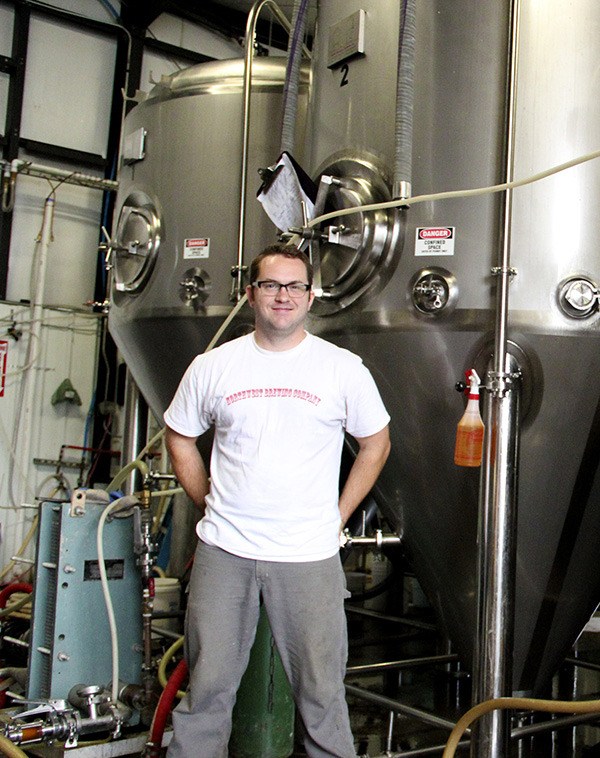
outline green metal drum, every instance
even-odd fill
[[[233,714],[233,725],[229,748],[230,758],[287,758],[293,753],[294,735],[294,704],[290,686],[272,636],[266,612],[262,607],[256,637],[251,652],[248,666],[240,685]]]

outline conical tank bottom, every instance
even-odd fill
[[[600,453],[600,335],[581,340],[572,335],[529,334],[524,338],[533,376],[527,377],[529,394],[522,423],[519,465],[514,646],[512,651],[514,691],[541,694],[600,601],[600,574],[597,570],[597,547],[600,542],[600,483],[597,475]],[[464,410],[464,402],[453,386],[465,373],[464,359],[479,353],[483,338],[469,330],[440,332],[355,326],[352,330],[336,330],[331,339],[361,354],[374,374],[392,417],[392,453],[380,480],[381,508],[392,525],[402,529],[405,549],[423,589],[436,610],[440,622],[466,666],[472,670],[475,645],[477,609],[477,530],[480,469],[455,467],[453,460],[456,425]],[[586,387],[586,392],[565,391],[566,387]]]

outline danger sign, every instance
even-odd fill
[[[415,256],[449,256],[454,254],[455,227],[424,227],[426,228],[416,228]]]
[[[209,257],[210,247],[210,238],[192,238],[184,240],[184,246],[183,255],[184,259],[203,259]]]

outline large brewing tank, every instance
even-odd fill
[[[399,530],[418,577],[461,657],[471,667],[476,633],[479,470],[458,469],[453,462],[454,432],[465,402],[454,386],[473,365],[485,377],[494,345],[496,268],[504,218],[499,194],[416,204],[396,215],[393,210],[351,215],[323,227],[329,241],[319,246],[323,294],[315,304],[309,329],[361,354],[375,376],[391,414],[392,454],[380,480],[378,502],[391,524]],[[600,452],[600,350],[595,282],[600,278],[594,236],[599,187],[597,164],[588,163],[514,192],[508,227],[513,275],[509,295],[509,351],[522,373],[521,430],[518,494],[516,619],[513,675],[515,691],[542,691],[600,598],[600,580],[595,561],[600,535],[600,496],[597,469]],[[191,84],[198,68],[174,76],[128,115],[125,135],[134,149],[142,130],[147,131],[145,157],[123,169],[118,204],[120,236],[110,328],[141,390],[157,415],[161,414],[190,358],[202,350],[230,308],[231,266],[235,264],[241,130],[241,78],[216,77],[214,84]],[[600,7],[594,0],[573,0],[568,9],[557,0],[521,0],[513,155],[506,157],[509,1],[419,0],[417,5],[412,195],[487,186],[503,181],[508,163],[519,179],[595,149],[600,106],[597,73]],[[332,176],[327,208],[383,201],[391,195],[398,41],[403,3],[392,0],[330,0],[319,5],[312,74],[311,106],[304,164],[313,177]],[[274,163],[279,151],[276,121],[283,75],[282,64],[277,79],[253,96],[252,135],[258,140],[256,167]],[[249,187],[246,250],[253,252],[275,235]],[[210,240],[210,255],[203,259],[188,241]]]
[[[465,402],[454,386],[473,365],[485,377],[494,348],[496,278],[504,222],[502,197],[490,194],[469,198],[427,201],[401,212],[404,239],[398,264],[389,265],[398,248],[371,256],[361,292],[336,292],[343,286],[349,248],[338,234],[320,248],[325,296],[315,308],[310,329],[361,354],[375,375],[392,417],[392,454],[380,481],[380,507],[400,531],[417,575],[462,659],[472,666],[477,614],[477,535],[479,471],[453,465],[454,432]],[[509,292],[508,348],[511,364],[522,371],[513,690],[540,693],[589,618],[600,597],[600,580],[595,561],[600,537],[599,457],[600,339],[596,283],[600,277],[595,230],[600,188],[598,162],[590,162],[515,191],[506,222],[513,274]],[[521,0],[516,56],[508,56],[512,3],[426,0],[417,2],[414,89],[413,195],[496,185],[506,179],[506,166],[520,179],[597,149],[600,96],[597,72],[600,6],[590,0],[577,0],[567,8],[557,0]],[[315,47],[308,150],[311,172],[338,177],[328,199],[339,208],[357,203],[344,189],[369,167],[386,180],[394,160],[394,107],[401,4],[392,0],[333,0],[320,6]],[[514,155],[507,154],[507,106],[509,95],[515,96]],[[323,224],[345,224],[348,241],[356,230],[358,213]],[[334,61],[341,33],[353,56]],[[516,86],[509,90],[509,62],[516,63]]]
[[[244,62],[243,58],[203,63],[165,78],[126,116],[120,180],[112,245],[113,280],[109,328],[140,390],[156,416],[161,418],[188,363],[205,348],[231,308],[240,240],[241,164],[244,136]],[[286,57],[258,58],[253,61],[250,88],[243,247],[254,252],[276,241],[276,231],[255,198],[261,181],[257,172],[278,160],[281,115]],[[300,80],[298,136],[301,142],[303,115],[306,111],[307,71]]]

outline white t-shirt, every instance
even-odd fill
[[[260,349],[251,333],[197,357],[188,368],[164,417],[167,425],[184,436],[197,437],[214,425],[215,435],[210,464],[211,488],[206,500],[206,512],[196,529],[201,540],[243,557],[277,561],[312,561],[331,557],[339,550],[339,472],[344,430],[356,438],[372,435],[384,428],[390,420],[371,375],[358,356],[310,334],[292,350],[279,352]]]

